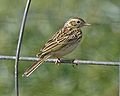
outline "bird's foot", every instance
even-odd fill
[[[56,62],[55,60],[55,65],[59,66],[60,64],[60,58],[57,58]]]

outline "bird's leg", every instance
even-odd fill
[[[60,64],[60,58],[57,58],[56,62],[55,60],[55,64],[59,66]]]

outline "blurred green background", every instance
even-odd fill
[[[58,29],[62,28],[63,24],[71,17],[76,16],[80,17],[86,20],[87,22],[92,24],[92,26],[88,27],[82,29],[84,35],[81,44],[71,54],[67,55],[68,59],[76,58],[77,59],[89,60],[104,61],[119,61],[120,55],[120,0],[32,0],[31,6],[29,12],[26,24],[23,40],[21,52],[21,56],[35,56],[36,54],[43,45]],[[32,61],[20,61],[19,70],[19,80],[20,96],[118,96],[118,67],[112,66],[84,65],[80,65],[75,69],[70,65],[62,64],[58,67],[53,64],[46,64],[42,65],[37,71],[28,78],[24,78],[21,76],[26,68],[32,64]],[[27,0],[0,0],[0,55],[15,55],[18,37],[19,31],[20,26],[26,1]],[[14,60],[0,60],[0,96],[14,96]]]

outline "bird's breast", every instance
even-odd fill
[[[68,54],[74,50],[77,46],[79,42],[75,42],[77,43],[69,44],[68,44],[59,50],[57,50],[57,51],[53,53],[53,57],[56,57],[59,58],[57,57],[61,58],[63,56]]]

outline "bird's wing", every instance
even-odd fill
[[[81,31],[76,28],[72,29],[74,28],[70,28],[68,29],[63,29],[58,32],[54,35],[53,36],[52,38],[47,41],[49,42],[46,42],[46,43],[42,49],[41,50],[42,53],[47,53],[52,52],[58,50],[64,46],[69,43],[70,44],[71,44],[76,41],[78,37],[77,38],[77,34],[74,34],[79,32],[77,31]]]

